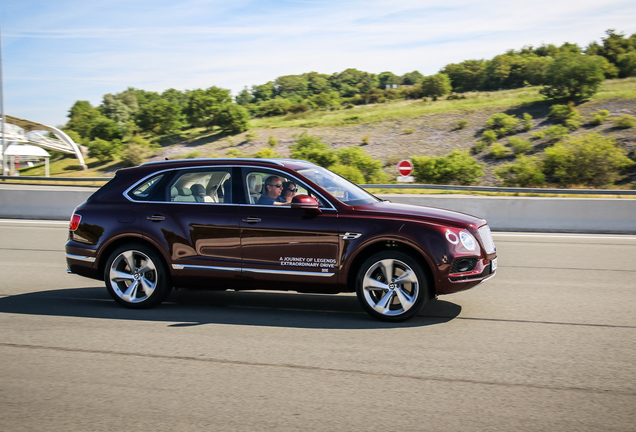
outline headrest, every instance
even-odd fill
[[[191,193],[195,196],[204,196],[205,194],[205,188],[203,185],[196,183],[190,187],[190,189]]]
[[[173,187],[172,189],[171,187],[171,198],[175,198],[178,194],[178,193],[177,189]]]
[[[248,184],[250,192],[260,193],[262,189],[262,177],[258,175],[251,175],[248,179]]]
[[[190,196],[192,195],[192,191],[188,188],[177,188],[178,194],[178,195],[185,196]]]

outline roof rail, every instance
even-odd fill
[[[157,161],[147,162],[141,165],[142,166],[158,164],[182,162],[202,161],[203,162],[209,161],[222,162],[236,162],[234,161],[251,162],[270,163],[282,166],[284,166],[284,162],[301,162],[310,164],[315,165],[311,162],[297,159],[285,158],[198,158],[196,159],[169,159]]]

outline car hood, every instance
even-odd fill
[[[405,218],[429,221],[430,222],[444,224],[451,224],[460,227],[465,227],[472,224],[477,228],[485,223],[483,219],[467,214],[450,210],[432,207],[410,204],[398,203],[387,201],[367,204],[353,207],[358,214],[364,214],[373,215],[378,217],[397,218]]]

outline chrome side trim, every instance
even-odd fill
[[[66,258],[93,263],[96,261],[96,257],[83,256],[70,254],[66,253]]]
[[[336,273],[326,273],[308,272],[300,271],[278,270],[272,270],[258,269],[244,268],[242,272],[249,273],[272,274],[303,276],[331,277]]]
[[[277,274],[282,275],[303,276],[330,277],[336,274],[334,273],[323,273],[299,271],[281,270],[270,270],[262,269],[244,268],[244,269],[228,267],[207,266],[193,265],[186,265],[172,264],[172,268],[176,270],[198,270],[211,271],[234,272],[254,273],[263,274]]]
[[[178,270],[199,270],[210,271],[233,272],[240,272],[241,270],[240,268],[224,267],[211,266],[193,265],[186,265],[172,264],[173,269]]]

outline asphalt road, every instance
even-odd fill
[[[64,247],[67,223],[0,221],[0,431],[200,431],[318,430],[475,431],[632,431],[636,430],[636,236],[621,236],[494,233],[500,259],[497,277],[472,290],[443,297],[430,303],[421,315],[403,324],[379,323],[366,316],[352,295],[329,296],[263,292],[173,292],[166,303],[152,310],[132,311],[116,306],[100,283],[65,273]]]

